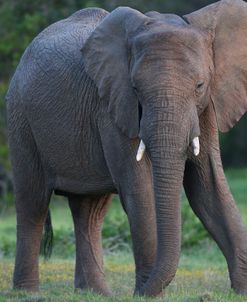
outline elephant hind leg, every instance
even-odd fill
[[[103,196],[69,196],[69,204],[73,218],[76,241],[76,257],[75,278],[74,285],[75,283],[75,288],[85,290],[92,290],[100,294],[108,296],[112,294],[106,283],[103,268],[103,261],[101,239],[101,232],[103,220],[111,201],[111,195],[105,195]]]

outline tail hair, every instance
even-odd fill
[[[46,219],[44,227],[42,240],[41,242],[40,253],[43,257],[44,255],[44,259],[47,260],[51,257],[53,246],[53,230],[51,216],[50,210],[49,208]]]

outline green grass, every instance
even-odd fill
[[[129,233],[127,220],[118,200],[113,200],[113,205],[106,217],[103,232],[104,236],[106,277],[113,291],[113,298],[104,298],[89,292],[85,293],[75,293],[73,287],[74,261],[74,243],[72,221],[69,210],[64,201],[54,200],[51,206],[55,237],[56,238],[54,253],[50,261],[45,262],[40,257],[41,292],[34,294],[11,290],[12,276],[14,259],[15,231],[15,216],[12,210],[0,214],[0,251],[3,251],[0,255],[0,301],[40,301],[91,301],[149,301],[149,299],[139,298],[132,298],[134,282],[134,269],[133,258],[129,250]],[[178,271],[176,277],[166,290],[164,300],[171,302],[228,302],[247,301],[246,297],[238,296],[231,290],[227,270],[226,263],[224,258],[212,240],[204,237],[204,231],[199,222],[192,214],[187,202],[183,201],[183,215],[184,219],[183,228],[183,238],[184,242]],[[247,170],[233,170],[226,172],[230,187],[240,209],[244,221],[247,227]],[[59,249],[63,246],[63,252]]]
[[[134,269],[132,255],[119,252],[112,255],[105,256],[106,277],[113,291],[113,298],[104,298],[90,292],[79,293],[75,293],[73,287],[74,264],[72,260],[54,260],[47,262],[40,261],[41,291],[35,294],[11,290],[11,280],[13,268],[13,261],[7,260],[2,261],[0,265],[0,301],[20,301],[24,302],[31,301],[55,301],[101,301],[107,302],[114,301],[148,301],[151,299],[137,298],[132,298],[133,287],[134,283]],[[246,301],[246,297],[241,297],[235,294],[230,288],[225,262],[222,256],[212,243],[208,243],[193,250],[187,250],[182,254],[178,271],[176,277],[168,287],[165,293],[165,300],[171,302],[197,302],[212,302],[221,301],[228,302]]]

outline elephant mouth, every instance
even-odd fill
[[[195,136],[190,144],[191,148],[192,146],[193,154],[196,156],[198,156],[200,152],[200,143],[199,138],[197,135],[196,138]],[[136,157],[136,160],[139,162],[142,158],[144,154],[146,148],[145,143],[141,140],[139,145]]]

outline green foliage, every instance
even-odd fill
[[[122,251],[130,251],[131,240],[129,228],[129,224],[126,216],[119,202],[118,198],[114,198],[113,204],[110,209],[105,218],[102,233],[103,243],[103,247],[106,253],[110,253],[121,250]],[[60,207],[53,218],[53,213],[57,210],[53,203],[53,208],[51,212],[52,218],[59,219],[62,217],[62,221],[59,222],[59,225],[54,224],[54,248],[53,253],[58,257],[64,258],[68,258],[75,254],[75,240],[72,222],[72,220],[66,219],[70,214],[68,208]],[[67,221],[65,224],[62,222]]]
[[[3,195],[0,199],[0,213],[3,212],[3,214],[5,210],[9,208],[13,207],[14,200],[14,196],[13,192],[7,191],[8,188],[6,188],[6,190]]]
[[[208,234],[204,227],[195,214],[194,214],[187,201],[183,200],[181,208],[182,212],[182,247],[188,248],[198,244],[202,241],[208,238]]]
[[[11,238],[6,234],[2,236],[1,235],[0,248],[0,258],[3,257],[14,257],[15,255],[15,245],[16,243],[13,237]]]
[[[104,221],[104,225],[102,234],[103,238],[103,245],[105,249],[109,252],[119,250],[123,251],[124,250],[130,250],[131,239],[128,220],[126,215],[120,204],[119,199],[115,197],[112,205],[110,209],[109,214],[108,212]]]
[[[69,228],[69,229],[61,227],[61,228],[56,230],[54,234],[54,247],[53,252],[56,257],[63,258],[69,258],[73,255],[75,255],[75,241],[74,232],[72,228]]]
[[[224,166],[232,167],[236,167],[240,168],[244,166],[247,167],[247,114],[244,115],[244,116],[238,123],[230,132],[225,134],[221,134],[220,139],[221,137],[221,149],[223,162]]]

